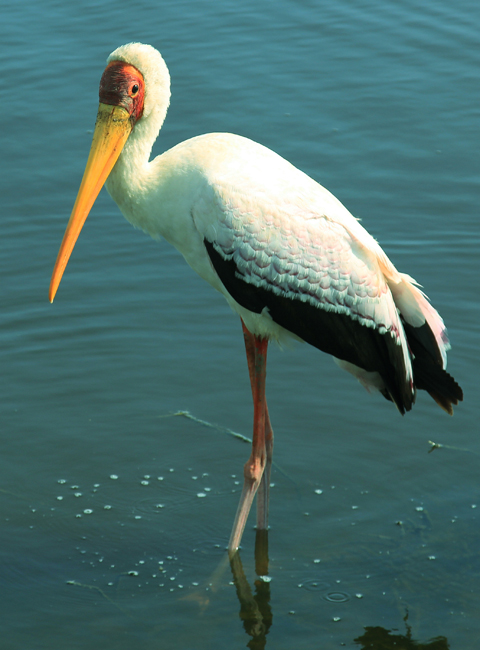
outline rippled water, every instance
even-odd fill
[[[477,2],[297,2],[165,1],[26,2],[3,4],[0,46],[3,54],[2,239],[1,393],[0,574],[2,589],[2,648],[245,648],[253,632],[248,620],[262,623],[263,637],[256,642],[271,648],[366,647],[371,638],[382,648],[396,636],[418,648],[437,637],[438,647],[471,648],[480,636],[478,613],[479,412],[477,390],[479,297],[478,152],[480,94]],[[53,306],[46,300],[50,274],[86,161],[97,108],[98,82],[110,50],[131,39],[151,43],[162,51],[172,75],[172,104],[155,153],[199,133],[224,130],[239,133],[271,147],[333,191],[376,237],[397,266],[420,281],[446,321],[453,344],[448,368],[465,389],[465,401],[449,419],[422,393],[413,411],[402,419],[387,401],[369,395],[326,357],[298,344],[293,350],[269,352],[268,398],[276,436],[271,512],[269,581],[255,577],[253,519],[243,539],[243,567],[221,567],[249,447],[230,432],[251,435],[251,400],[240,325],[221,298],[193,274],[176,251],[130,228],[104,190],[87,221]]]

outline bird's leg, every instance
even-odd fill
[[[265,440],[266,462],[260,485],[257,494],[257,530],[266,530],[268,526],[269,494],[270,481],[273,451],[273,432],[270,420],[267,402],[265,397]],[[249,331],[241,319],[244,336],[247,359],[250,380],[252,392],[252,397],[254,397],[255,374],[255,337]]]
[[[242,323],[244,330],[247,359],[251,383],[254,408],[254,420],[252,442],[252,451],[249,459],[244,467],[244,484],[231,535],[228,547],[229,552],[235,551],[239,546],[246,522],[253,500],[261,482],[267,460],[266,439],[266,407],[265,392],[266,360],[268,340],[252,335]],[[264,528],[266,519],[265,507],[261,507],[261,527]],[[261,501],[265,504],[265,496]]]
[[[257,530],[268,529],[269,498],[269,492],[273,450],[273,432],[270,421],[267,404],[265,401],[265,446],[266,460],[265,467],[257,495]]]
[[[257,495],[257,530],[266,530],[268,526],[269,492],[273,450],[273,432],[270,421],[267,402],[265,397],[265,441],[266,463]],[[255,354],[255,337],[249,331],[242,320],[242,327],[244,336],[248,367],[252,392],[252,397],[254,397],[255,374]]]

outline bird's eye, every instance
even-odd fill
[[[138,84],[134,84],[131,89],[130,95],[133,97],[139,92],[139,86]]]

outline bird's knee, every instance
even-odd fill
[[[244,466],[244,476],[245,480],[252,482],[260,482],[262,477],[266,462],[266,454],[264,449],[261,454],[255,456],[251,456]]]

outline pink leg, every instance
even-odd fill
[[[265,401],[265,441],[266,463],[257,495],[257,530],[268,529],[269,491],[270,484],[273,449],[273,432],[270,421],[267,404]]]
[[[273,449],[273,433],[270,423],[265,395],[266,358],[268,341],[252,335],[247,329],[242,321],[254,407],[254,419],[252,449],[250,457],[244,467],[244,484],[228,547],[230,552],[235,551],[239,546],[246,522],[255,494],[259,490],[257,502],[257,529],[266,529],[268,524],[268,501],[272,453]]]
[[[269,492],[273,449],[273,432],[270,421],[267,402],[265,397],[265,440],[266,462],[260,485],[258,489],[257,498],[257,530],[266,530],[268,526]],[[256,355],[255,348],[255,338],[246,327],[242,320],[242,327],[244,335],[248,367],[252,391],[252,397],[254,397]]]

